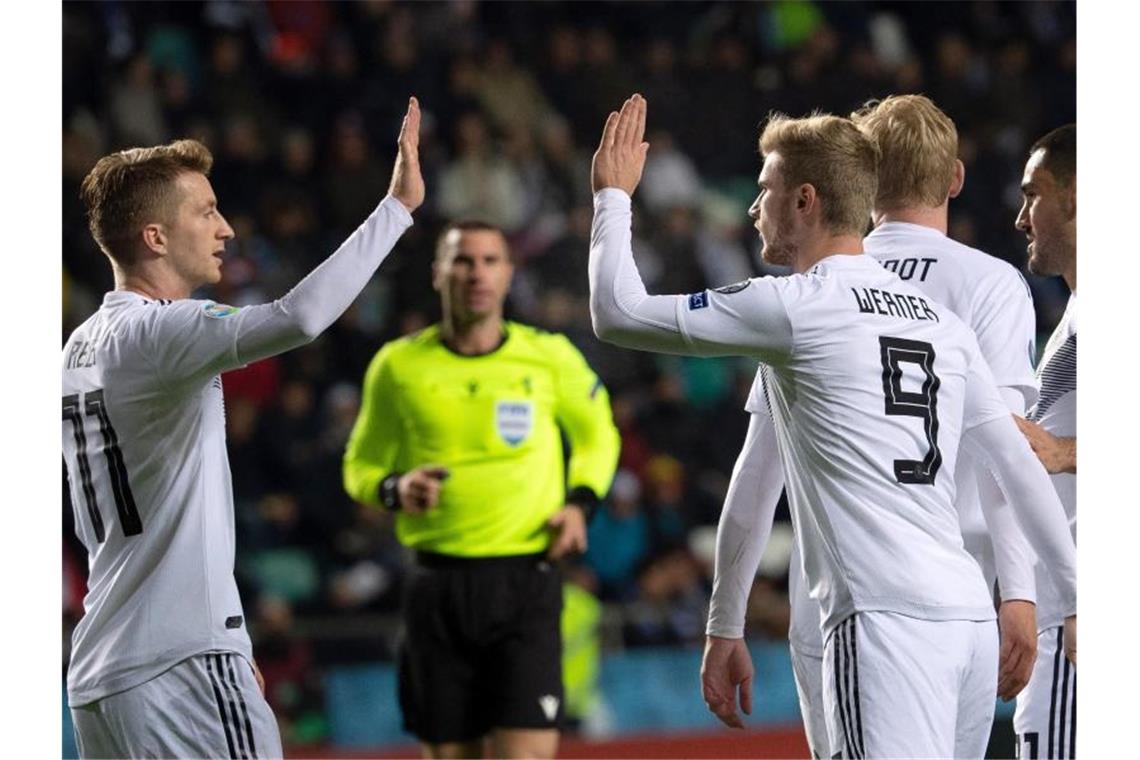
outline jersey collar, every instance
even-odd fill
[[[947,237],[944,233],[928,226],[899,221],[887,221],[874,228],[864,239],[883,237],[888,237],[893,235],[906,234],[916,235],[917,234],[941,238]]]

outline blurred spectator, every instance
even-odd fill
[[[118,142],[131,145],[148,146],[164,142],[166,138],[166,128],[162,106],[155,83],[154,71],[146,54],[138,54],[127,62],[124,74],[112,92],[110,105],[112,125]]]
[[[322,695],[319,672],[313,668],[312,650],[307,640],[296,633],[292,608],[285,599],[274,596],[264,596],[258,600],[256,607],[256,641],[257,663],[265,683],[265,696],[274,711],[285,745],[310,745],[319,743],[327,737],[328,727],[323,714]]]
[[[648,211],[660,214],[675,206],[692,207],[698,205],[702,188],[700,177],[692,160],[678,149],[672,135],[663,130],[651,131],[648,137],[650,148],[643,174],[643,183],[647,192],[638,195]]]
[[[374,158],[372,147],[363,119],[356,112],[346,111],[336,121],[330,145],[332,160],[323,182],[323,195],[326,205],[326,218],[332,229],[325,231],[335,238],[350,233],[372,210],[387,191],[390,166]]]
[[[536,79],[529,71],[518,66],[515,62],[511,44],[505,39],[497,38],[490,41],[487,47],[485,60],[477,91],[480,103],[496,127],[508,132],[516,128],[529,132],[532,138],[536,135],[549,107]]]
[[[599,597],[609,600],[628,600],[634,593],[635,571],[650,551],[650,531],[648,519],[641,503],[641,485],[636,475],[626,470],[619,470],[615,476],[609,500],[590,523],[588,533],[588,549],[583,559],[595,575]]]
[[[479,112],[471,111],[460,116],[454,127],[456,157],[444,169],[439,180],[439,210],[445,216],[456,219],[478,219],[503,228],[506,232],[514,232],[524,220],[525,207],[523,186],[517,171],[499,156],[492,142],[485,119]]]

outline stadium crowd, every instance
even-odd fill
[[[324,634],[366,614],[396,611],[405,559],[386,513],[354,504],[341,487],[341,457],[359,405],[363,372],[379,345],[439,319],[429,271],[436,234],[448,219],[481,218],[507,230],[517,266],[508,315],[568,335],[609,387],[623,447],[612,492],[590,526],[590,548],[569,576],[619,613],[621,645],[699,644],[703,639],[715,525],[748,416],[742,411],[756,365],[735,360],[669,359],[615,349],[596,341],[589,326],[586,271],[591,214],[589,163],[598,124],[630,91],[645,94],[653,117],[646,180],[636,202],[635,255],[650,292],[690,292],[776,271],[762,265],[746,210],[755,193],[757,129],[770,109],[800,115],[816,108],[846,115],[869,98],[904,92],[925,92],[956,121],[967,186],[951,207],[951,237],[1003,257],[1024,271],[1024,238],[1013,227],[1025,150],[1035,136],[1076,118],[1074,3],[475,3],[194,2],[66,4],[63,9],[63,337],[90,314],[113,283],[85,221],[77,187],[97,158],[115,149],[193,136],[208,145],[217,159],[211,179],[237,238],[228,246],[223,280],[208,296],[236,306],[275,298],[332,250],[386,193],[392,142],[409,93],[426,109],[421,152],[429,192],[417,221],[347,315],[311,346],[224,375],[227,432],[238,524],[238,574],[269,696],[289,743],[321,739],[320,671],[330,663],[392,657],[390,638]],[[65,623],[81,615],[85,553],[74,537],[65,488],[63,552]],[[754,632],[782,638],[788,625],[781,573],[757,586]],[[1065,306],[1064,286],[1028,274],[1043,340]]]

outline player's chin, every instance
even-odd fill
[[[791,262],[790,252],[785,248],[765,244],[761,251],[761,259],[767,264],[777,266],[789,266]]]

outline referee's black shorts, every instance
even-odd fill
[[[399,662],[399,697],[405,729],[427,743],[457,742],[477,739],[495,728],[558,729],[563,711],[560,620],[562,605],[561,577],[558,568],[539,555],[467,559],[420,552],[405,587],[403,606],[405,631]]]

